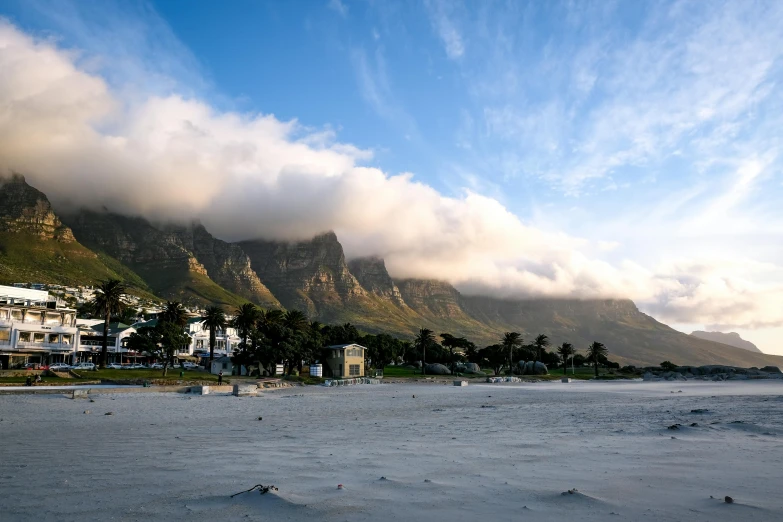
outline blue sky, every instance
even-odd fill
[[[443,275],[467,291],[557,295],[616,295],[624,290],[645,310],[682,328],[734,329],[774,350],[783,320],[783,218],[777,207],[783,190],[781,175],[783,5],[778,2],[504,2],[331,0],[291,2],[85,2],[1,0],[0,13],[15,31],[57,50],[82,76],[104,81],[108,105],[123,107],[109,116],[103,109],[84,117],[85,130],[149,153],[160,179],[178,180],[184,165],[175,150],[135,134],[143,123],[149,137],[187,121],[211,137],[194,150],[215,146],[215,155],[188,167],[210,179],[230,175],[247,181],[257,203],[271,194],[288,205],[256,218],[271,225],[235,233],[304,236],[323,225],[339,231],[350,256],[376,253],[386,256],[392,270],[409,275]],[[219,216],[229,215],[217,192],[184,199],[176,216],[164,204],[116,202],[127,211],[168,218],[199,217],[225,236],[234,233]],[[321,205],[324,199],[349,202],[369,186],[388,195],[383,218],[345,217],[340,209]],[[432,206],[418,237],[387,224],[389,215],[408,214],[411,202]],[[47,168],[20,156],[18,161],[58,188]],[[274,136],[274,154],[246,156]],[[455,261],[438,257],[449,248],[465,250]],[[307,182],[313,193],[299,190],[304,175],[323,174]],[[117,172],[132,168],[118,158]]]

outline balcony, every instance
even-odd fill
[[[65,343],[51,343],[41,342],[21,341],[17,341],[17,348],[23,348],[37,350],[43,350],[66,351],[73,351],[73,345]]]

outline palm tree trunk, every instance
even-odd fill
[[[110,314],[107,310],[104,320],[104,328],[102,340],[102,348],[101,355],[100,368],[105,369],[107,364],[108,354],[108,332],[110,320]]]
[[[564,357],[563,375],[566,375],[567,369],[567,357]]]
[[[211,372],[211,367],[214,357],[214,353],[215,339],[216,335],[214,326],[213,326],[211,327],[210,328],[210,355],[209,359],[210,365],[210,370]]]
[[[597,358],[595,358],[594,363],[595,376],[596,378],[599,376],[598,371],[598,365]]]

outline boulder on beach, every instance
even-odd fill
[[[543,363],[539,361],[529,361],[525,362],[521,361],[517,364],[519,365],[520,373],[523,375],[547,375],[548,371],[547,366]]]
[[[652,381],[656,378],[655,377],[652,373],[648,371],[649,372],[644,373],[643,377],[643,381]]]
[[[766,373],[774,373],[779,374],[783,373],[777,366],[766,366],[762,368],[759,370]]]
[[[465,363],[464,366],[464,373],[475,374],[477,374],[482,373],[479,365],[475,363]]]
[[[434,364],[426,364],[426,373],[436,375],[448,375],[452,372],[445,366],[441,364],[436,363]]]

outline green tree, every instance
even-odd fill
[[[487,365],[492,369],[495,375],[500,375],[501,370],[508,357],[508,348],[502,344],[497,344],[495,345],[488,346],[478,351],[481,358],[482,366]]]
[[[516,332],[506,332],[501,340],[500,346],[503,347],[508,355],[508,363],[509,373],[513,373],[513,351],[523,345],[523,339],[520,333]]]
[[[260,316],[258,308],[252,303],[245,303],[236,309],[234,314],[233,325],[238,331],[239,335],[242,340],[242,347],[247,349],[248,345],[247,341],[255,327],[256,323]]]
[[[205,315],[202,322],[204,326],[209,329],[209,338],[210,354],[209,358],[210,368],[214,357],[214,352],[216,340],[216,334],[218,330],[225,330],[227,323],[225,313],[222,308],[215,306],[208,306],[205,311]]]
[[[564,375],[566,374],[567,364],[568,358],[573,356],[575,352],[572,344],[567,342],[563,342],[557,349],[557,353],[561,358],[563,362],[563,369]]]
[[[543,334],[539,334],[534,340],[533,344],[535,348],[534,365],[538,361],[543,359],[543,353],[546,347],[549,346],[550,342],[547,335]]]
[[[608,353],[608,350],[605,345],[599,342],[593,342],[589,347],[587,351],[588,355],[588,358],[592,360],[594,367],[595,373],[595,377],[599,377],[598,369],[599,359],[605,359]]]
[[[187,324],[188,320],[187,312],[181,303],[174,301],[175,302],[168,301],[164,309],[159,315],[159,321],[171,323],[183,328]]]
[[[426,352],[427,348],[435,344],[435,340],[433,332],[425,328],[421,328],[414,341],[414,345],[418,351],[422,354],[422,375],[426,374]]]
[[[125,306],[121,300],[122,295],[126,292],[126,287],[122,281],[115,279],[109,279],[101,283],[96,290],[92,305],[94,312],[102,317],[104,321],[100,367],[105,369],[108,359],[108,342],[109,324],[112,316],[121,314]]]
[[[449,359],[451,372],[454,374],[455,370],[454,350],[458,348],[466,348],[469,343],[465,337],[456,337],[448,333],[443,333],[439,335],[442,339],[441,344],[449,350]]]
[[[165,378],[169,366],[174,367],[174,357],[178,349],[182,348],[190,343],[190,338],[184,331],[182,326],[173,322],[165,321],[157,323],[156,328],[160,336],[160,344],[163,356],[165,361],[163,371],[163,375]]]

